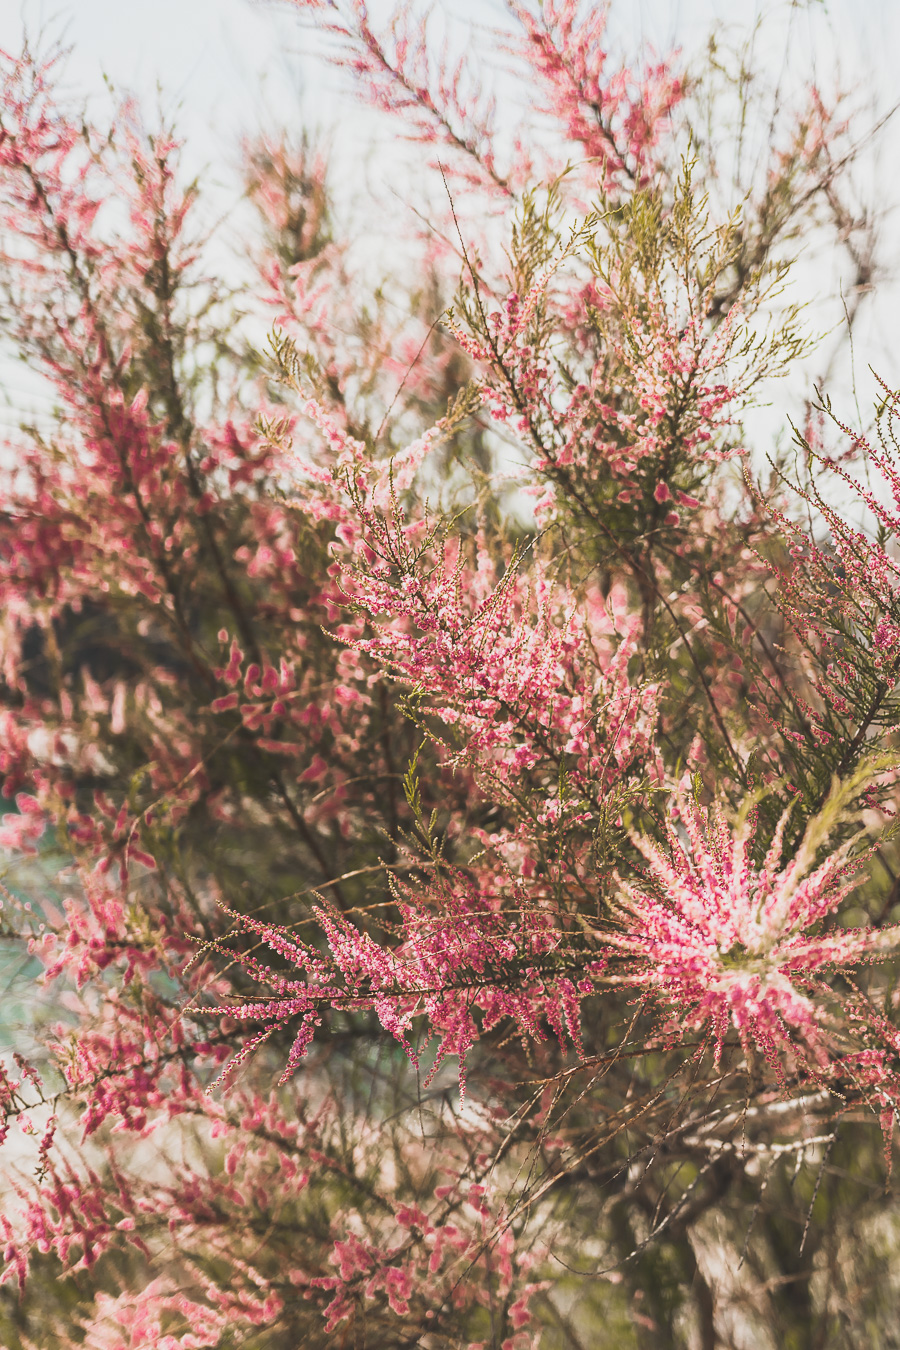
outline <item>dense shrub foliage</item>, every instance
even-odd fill
[[[360,0],[296,4],[370,102],[417,142],[440,208],[408,245],[404,274],[373,283],[337,219],[326,158],[299,135],[247,145],[247,199],[258,215],[251,286],[211,276],[195,189],[182,181],[177,141],[124,105],[112,126],[93,127],[57,93],[58,60],[3,55],[0,92],[0,314],[7,339],[53,393],[54,417],[7,440],[2,457],[0,749],[3,943],[30,989],[28,1033],[7,1031],[0,1080],[4,1160],[2,1342],[11,1347],[459,1348],[893,1345],[895,1214],[889,1183],[900,1078],[895,730],[900,706],[900,401],[887,384],[870,428],[838,421],[824,393],[798,415],[794,448],[753,456],[741,416],[803,357],[808,340],[783,287],[791,257],[806,241],[847,249],[861,295],[873,275],[865,224],[843,187],[856,142],[839,100],[775,101],[765,161],[730,179],[720,147],[755,115],[752,83],[655,55],[626,68],[608,40],[606,11],[570,0],[508,1],[518,37],[503,53],[530,90],[534,123],[509,136],[468,56],[455,64],[409,9],[379,29]]]

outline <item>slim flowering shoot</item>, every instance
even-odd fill
[[[315,1030],[329,1014],[374,1011],[382,1028],[396,1038],[416,1068],[429,1038],[438,1040],[424,1084],[430,1085],[448,1054],[457,1057],[460,1093],[465,1094],[467,1056],[480,1038],[500,1024],[510,1024],[524,1040],[544,1041],[548,1027],[564,1048],[567,1043],[582,1055],[579,1004],[594,988],[594,974],[602,972],[602,963],[584,960],[566,927],[554,925],[551,906],[537,906],[532,892],[510,880],[502,868],[457,869],[436,861],[421,867],[417,882],[391,879],[400,922],[385,920],[367,927],[318,904],[312,914],[328,945],[325,950],[300,940],[283,929],[247,916],[232,914],[237,923],[298,973],[280,975],[255,954],[237,949],[237,957],[252,978],[272,992],[242,1004],[233,1003],[213,1009],[218,1014],[264,1024],[223,1071],[222,1080],[229,1078],[252,1051],[275,1031],[290,1025],[294,1039],[281,1080],[287,1082],[311,1047]],[[432,829],[422,818],[414,786],[409,789],[424,840],[433,846]]]
[[[660,166],[654,152],[668,127],[670,113],[683,97],[684,81],[673,69],[673,59],[648,62],[639,74],[624,66],[609,71],[608,10],[599,6],[585,10],[576,0],[550,0],[533,9],[517,0],[509,5],[524,31],[523,52],[545,92],[545,113],[561,126],[588,159],[587,168],[613,198],[624,189],[646,186]]]
[[[789,546],[788,562],[770,558],[767,565],[777,584],[774,595],[786,629],[785,656],[798,667],[798,709],[778,722],[792,775],[811,801],[822,795],[827,773],[851,773],[873,738],[891,735],[900,723],[900,573],[895,546],[900,532],[900,446],[897,434],[899,395],[879,379],[882,395],[875,417],[875,434],[870,437],[840,421],[827,401],[808,419],[805,435],[794,433],[805,460],[806,480],[790,486],[815,514],[819,528],[812,537],[784,510],[773,510]],[[855,520],[847,520],[834,501],[838,492],[856,502]],[[830,426],[837,442],[830,446],[825,434]],[[851,461],[860,462],[864,472],[856,472]]]
[[[451,158],[462,182],[473,188],[506,194],[510,188],[495,159],[495,109],[493,97],[486,93],[470,53],[450,62],[429,35],[429,15],[416,15],[414,5],[400,5],[380,31],[372,23],[364,0],[289,0],[299,11],[320,11],[319,27],[336,41],[332,60],[351,71],[367,104],[401,119],[405,134]]]

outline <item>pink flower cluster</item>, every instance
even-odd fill
[[[668,852],[641,835],[633,839],[649,865],[645,884],[619,879],[620,929],[604,932],[604,941],[624,962],[624,973],[617,977],[675,1012],[668,1030],[679,1038],[690,1028],[708,1028],[718,1060],[729,1032],[735,1030],[747,1057],[754,1046],[773,1064],[785,1057],[816,1074],[840,1069],[830,1016],[822,1001],[829,995],[821,975],[887,957],[900,944],[900,929],[822,928],[854,886],[859,862],[850,857],[852,842],[843,845],[815,866],[815,855],[823,840],[814,820],[792,858],[782,867],[781,862],[790,807],[782,816],[761,865],[754,865],[755,813],[750,810],[733,830],[716,807],[707,816],[685,791],[679,793],[667,824]]]

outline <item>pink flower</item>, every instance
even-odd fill
[[[752,1041],[772,1063],[786,1050],[810,1052],[820,1070],[832,1061],[822,1011],[813,996],[824,989],[818,976],[825,968],[840,969],[884,953],[898,942],[898,930],[838,929],[825,934],[819,926],[854,887],[857,862],[849,856],[854,840],[844,844],[813,869],[814,858],[840,816],[839,803],[848,798],[845,784],[809,824],[801,844],[785,867],[778,869],[790,808],[782,815],[761,867],[753,867],[751,857],[756,831],[756,811],[745,808],[733,829],[715,806],[706,816],[684,792],[676,793],[677,818],[688,838],[682,841],[671,812],[668,827],[668,854],[643,836],[633,839],[649,864],[648,886],[619,881],[621,930],[605,934],[605,940],[627,960],[622,982],[644,988],[652,997],[684,1013],[684,1026],[712,1028],[717,1061],[730,1026],[735,1028],[746,1053]]]

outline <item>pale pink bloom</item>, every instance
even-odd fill
[[[843,845],[814,868],[818,821],[812,821],[799,847],[784,867],[779,866],[790,809],[783,814],[760,868],[751,859],[756,830],[755,811],[746,812],[733,829],[715,806],[706,817],[694,801],[679,791],[668,823],[668,853],[642,835],[633,840],[649,864],[644,885],[619,880],[620,930],[607,932],[603,939],[625,960],[626,972],[615,978],[637,987],[682,1016],[680,1029],[709,1027],[718,1060],[728,1031],[734,1026],[746,1053],[754,1043],[771,1062],[791,1049],[821,1070],[830,1063],[832,1047],[816,992],[822,991],[820,977],[826,969],[840,969],[884,955],[900,940],[899,930],[837,929],[822,931],[821,921],[834,912],[856,883],[857,861],[850,857],[853,840]]]

